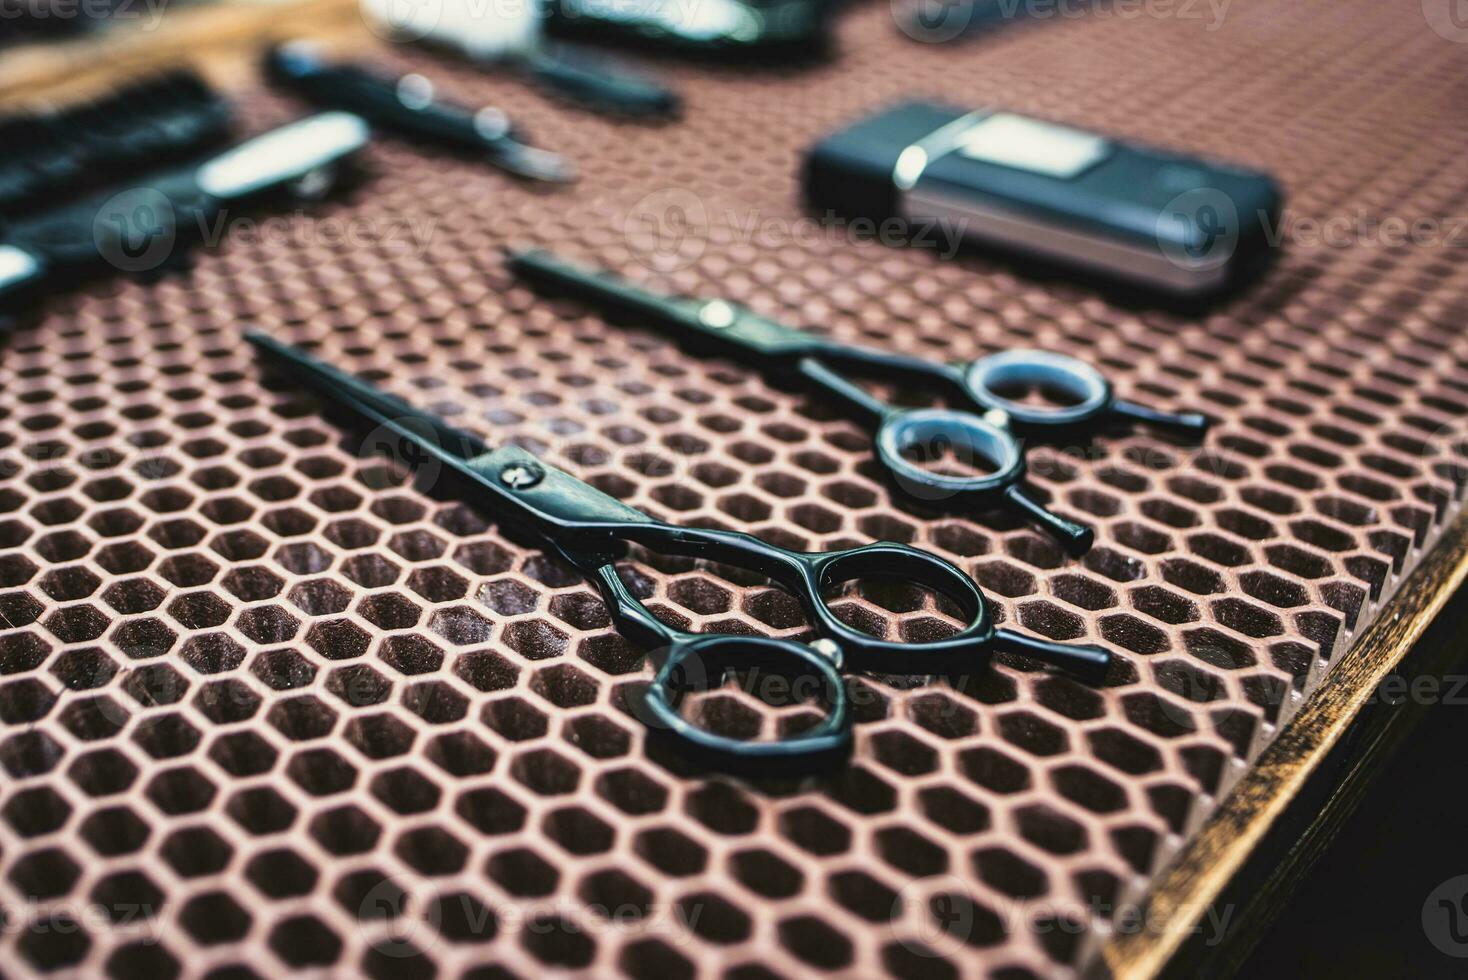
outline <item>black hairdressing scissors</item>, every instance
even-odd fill
[[[1105,379],[1091,366],[1072,357],[1032,350],[1012,350],[958,366],[839,343],[773,322],[729,301],[670,297],[648,292],[610,274],[565,262],[541,250],[510,255],[510,268],[534,282],[555,286],[598,303],[648,317],[654,325],[675,328],[680,336],[756,362],[761,367],[787,370],[814,384],[876,426],[876,456],[903,492],[922,501],[1002,502],[1017,508],[1078,556],[1093,543],[1093,530],[1058,516],[1029,495],[1023,484],[1026,468],[1024,452],[1014,433],[1089,428],[1110,417],[1131,419],[1191,435],[1202,435],[1208,421],[1199,414],[1172,415],[1118,399]],[[847,372],[909,381],[938,382],[955,391],[981,413],[949,409],[910,410],[889,405],[842,376],[833,366]],[[1037,407],[1004,396],[1015,388],[1040,388],[1060,394],[1069,404]],[[979,475],[945,473],[919,463],[949,458],[971,470],[976,464],[990,471]]]
[[[1059,644],[995,628],[982,593],[960,569],[935,555],[899,543],[877,543],[832,553],[795,553],[739,532],[674,526],[646,515],[512,445],[491,450],[482,440],[269,336],[251,332],[246,339],[279,360],[311,388],[386,430],[386,447],[412,462],[441,464],[497,513],[536,535],[596,584],[620,633],[664,656],[646,696],[644,720],[679,739],[685,748],[722,767],[807,767],[835,762],[851,748],[850,718],[840,668],[909,674],[965,670],[984,665],[994,647],[1029,655],[1099,682],[1110,662],[1110,653],[1099,647]],[[662,624],[622,583],[614,567],[629,542],[659,553],[703,558],[755,571],[794,593],[823,639],[810,645],[786,639],[685,633]],[[690,690],[731,670],[751,667],[795,679],[818,679],[829,710],[822,723],[777,741],[743,741],[705,731],[678,714],[679,701]],[[862,578],[901,579],[931,589],[954,602],[968,625],[952,636],[927,642],[901,643],[870,636],[843,623],[828,606],[822,594],[839,583]]]

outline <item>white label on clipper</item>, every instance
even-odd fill
[[[958,152],[969,158],[1062,179],[1074,178],[1105,158],[1110,152],[1110,142],[1093,134],[1009,113],[995,113],[974,125],[961,138]]]

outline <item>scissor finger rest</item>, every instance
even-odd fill
[[[941,409],[887,411],[878,429],[875,443],[878,459],[891,474],[899,490],[917,500],[938,505],[970,498],[981,504],[1000,502],[1015,507],[1059,541],[1071,555],[1083,555],[1094,541],[1094,530],[1060,516],[1029,495],[1025,488],[1026,461],[1021,446],[1008,431],[970,413]],[[970,468],[986,466],[992,471],[981,475],[946,474],[920,464],[919,459],[930,464],[947,458]]]
[[[679,741],[682,748],[703,762],[725,769],[785,772],[829,767],[843,760],[851,751],[852,739],[848,703],[841,675],[832,661],[813,647],[794,641],[770,638],[683,634],[672,642],[637,712],[653,733]],[[823,720],[797,734],[768,741],[745,740],[710,732],[680,714],[678,708],[687,692],[717,686],[729,669],[755,670],[754,683],[769,686],[778,678],[777,694],[800,701],[803,695],[813,695],[828,706]]]
[[[876,447],[881,462],[892,474],[904,492],[916,498],[938,502],[960,493],[999,492],[1023,478],[1027,467],[1021,448],[1008,433],[974,415],[940,409],[889,412],[877,432]],[[946,474],[928,466],[946,458],[969,468],[989,468],[990,472],[980,475]]]
[[[1202,438],[1208,426],[1207,418],[1197,413],[1170,413],[1116,399],[1112,387],[1094,366],[1074,357],[1040,350],[1014,349],[975,360],[963,371],[963,386],[969,398],[982,409],[1000,409],[1008,415],[1013,426],[1020,432],[1092,427],[1110,415],[1193,438]],[[1038,390],[1062,399],[1061,404],[1043,405],[1027,404],[1010,396],[1017,390]]]
[[[802,605],[817,632],[838,641],[850,664],[893,673],[931,672],[981,663],[993,630],[983,595],[961,569],[934,554],[899,543],[883,542],[831,553],[792,552],[745,534],[715,529],[674,527],[653,522],[643,526],[629,526],[617,531],[619,536],[660,553],[699,557],[761,573],[792,594]],[[846,624],[829,608],[824,594],[841,582],[864,578],[894,578],[916,583],[950,599],[958,607],[967,624],[958,634],[938,640],[915,642],[892,641],[869,635]]]

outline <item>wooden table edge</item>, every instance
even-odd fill
[[[1468,514],[1467,510],[1453,519],[1406,577],[1336,667],[1260,755],[1152,885],[1139,916],[1148,926],[1119,932],[1103,944],[1095,975],[1134,980],[1156,977],[1166,969],[1184,944],[1196,935],[1206,910],[1213,906],[1312,776],[1316,775],[1387,677],[1396,671],[1468,578]],[[1316,822],[1337,817],[1321,812]]]

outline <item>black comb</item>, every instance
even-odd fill
[[[111,183],[127,175],[186,158],[223,141],[231,134],[232,116],[230,104],[193,71],[175,70],[133,82],[89,102],[52,111],[0,118],[0,146],[7,148],[0,160],[0,214],[55,206],[57,195]]]

